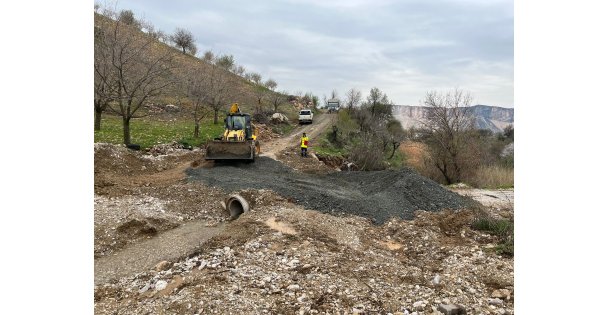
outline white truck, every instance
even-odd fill
[[[312,123],[313,121],[313,114],[312,110],[308,109],[302,109],[301,111],[300,109],[298,120],[300,124],[307,123]]]

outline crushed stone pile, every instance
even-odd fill
[[[469,205],[469,201],[409,169],[368,172],[338,172],[327,174],[304,174],[297,172],[281,163],[266,157],[261,157],[253,163],[217,163],[211,168],[189,169],[187,173],[190,181],[201,181],[210,186],[218,187],[228,191],[233,191],[251,188],[256,189],[270,189],[294,202],[307,208],[334,214],[349,214],[367,217],[374,223],[381,224],[393,217],[411,220],[415,210],[436,211],[447,209],[461,209]]]

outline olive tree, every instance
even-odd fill
[[[196,54],[196,46],[194,42],[194,38],[191,32],[185,29],[181,28],[177,28],[175,32],[171,37],[171,41],[175,44],[175,46],[182,49],[182,53],[185,54],[187,52]]]
[[[232,70],[235,64],[234,56],[230,55],[223,55],[215,59],[215,65],[227,71],[228,71]]]
[[[134,26],[139,27],[141,26],[140,22],[135,18],[134,13],[130,10],[123,10],[119,13],[118,17],[118,21],[119,21],[125,24]]]

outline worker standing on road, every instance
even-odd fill
[[[301,146],[300,144],[301,150],[301,156],[303,157],[307,157],[307,150],[309,143],[309,139],[304,132],[301,138]]]

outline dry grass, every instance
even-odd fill
[[[474,175],[469,181],[471,186],[482,188],[510,188],[514,187],[514,169],[496,165],[491,166],[483,166],[477,169]]]
[[[406,163],[408,166],[420,171],[424,169],[425,165],[424,161],[426,156],[428,155],[426,145],[420,142],[409,141],[405,141],[400,145],[399,149],[406,157]]]
[[[463,181],[473,187],[494,189],[499,188],[514,188],[514,169],[498,165],[482,166],[468,170],[463,173]],[[416,170],[422,175],[432,179],[438,182],[442,183],[443,177],[433,165],[429,163],[425,163],[430,157],[428,149],[424,143],[409,141],[404,141],[399,148],[400,152],[406,157],[406,165]]]

